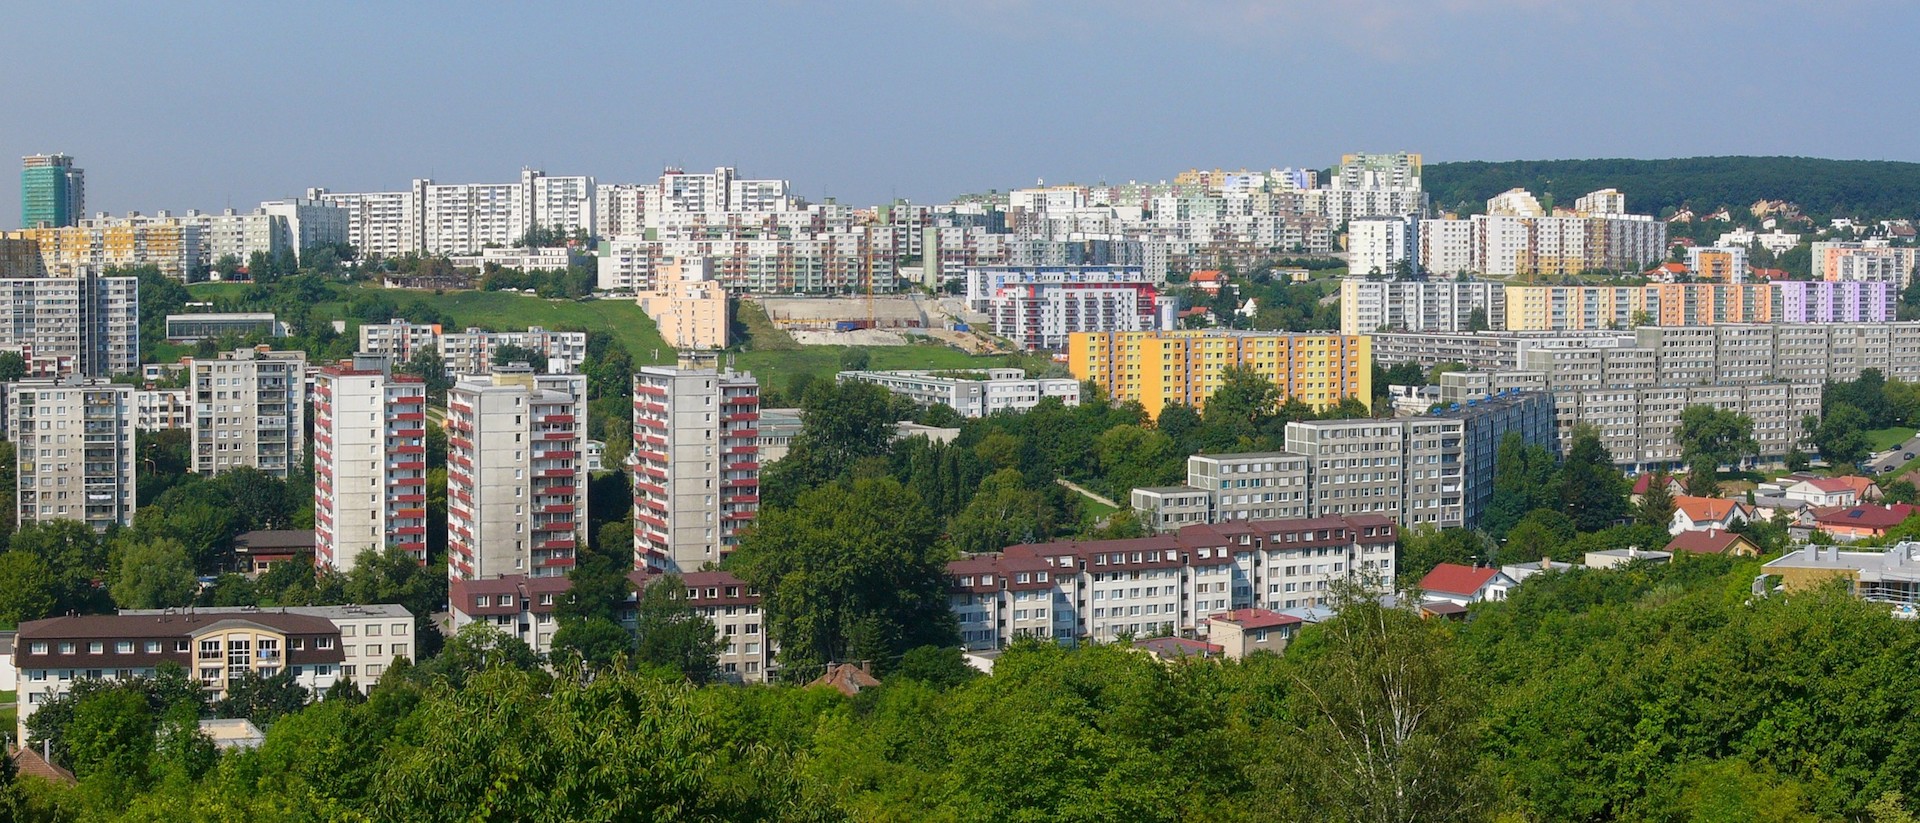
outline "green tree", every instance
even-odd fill
[[[822,381],[811,384],[802,403],[803,429],[794,439],[789,454],[762,472],[763,507],[791,506],[802,490],[829,483],[850,471],[860,461],[887,455],[895,423],[911,416],[910,402],[898,399],[883,387],[862,382],[841,383]]]
[[[1293,675],[1292,731],[1304,745],[1294,751],[1301,788],[1311,806],[1336,819],[1375,821],[1461,820],[1481,816],[1487,802],[1475,759],[1478,723],[1468,680],[1450,653],[1448,631],[1443,622],[1422,620],[1410,610],[1390,608],[1357,587],[1343,586],[1335,595],[1337,617],[1321,626],[1321,637]]]
[[[57,579],[47,564],[33,553],[22,551],[7,551],[0,554],[0,623],[17,626],[21,622],[43,618],[53,614],[56,604]]]
[[[493,349],[491,362],[496,366],[503,366],[515,363],[525,363],[537,374],[546,374],[549,366],[548,359],[544,353],[533,349],[512,344],[502,344]]]
[[[1544,446],[1528,444],[1519,432],[1508,432],[1497,448],[1493,481],[1494,489],[1487,509],[1482,518],[1482,526],[1496,539],[1502,537],[1529,512],[1542,507],[1558,505],[1554,495],[1554,476],[1556,469],[1554,457]]]
[[[636,610],[636,660],[644,664],[673,670],[697,685],[712,681],[719,673],[718,656],[725,646],[713,623],[688,603],[686,586],[681,576],[669,574],[652,581],[640,595]],[[760,635],[742,637],[741,642],[765,642]]]
[[[1592,427],[1583,425],[1576,428],[1567,456],[1560,469],[1559,479],[1561,510],[1571,518],[1578,530],[1584,532],[1598,531],[1626,518],[1629,487],[1626,480],[1614,466],[1613,457],[1601,442],[1598,433]]]
[[[110,592],[116,604],[125,609],[146,609],[190,606],[199,592],[192,559],[184,545],[170,538],[143,539],[127,536],[116,541],[113,550],[113,575]]]
[[[1134,488],[1171,485],[1184,479],[1186,455],[1177,450],[1174,440],[1165,433],[1133,425],[1119,425],[1102,432],[1096,444],[1096,457],[1104,491],[1116,500],[1127,499]]]
[[[107,607],[103,591],[94,584],[108,575],[107,551],[103,539],[84,523],[71,520],[54,520],[29,524],[17,530],[10,540],[10,551],[29,553],[41,560],[54,577],[55,611],[98,612]]]
[[[1204,444],[1207,449],[1225,451],[1248,447],[1255,443],[1275,413],[1282,396],[1278,388],[1268,379],[1250,367],[1235,365],[1222,370],[1221,384],[1208,399],[1201,412],[1202,420],[1208,435]]]
[[[613,664],[616,660],[630,655],[633,650],[634,637],[618,624],[605,618],[594,617],[562,621],[552,640],[555,660],[573,656],[588,666],[598,669]]]
[[[230,680],[225,696],[215,704],[214,711],[219,717],[234,718],[246,718],[263,727],[268,726],[279,718],[299,711],[306,705],[311,696],[308,690],[297,683],[289,667],[273,675],[264,677],[253,671],[248,671]]]
[[[946,645],[957,640],[957,628],[947,603],[945,563],[949,560],[922,501],[892,478],[861,478],[804,492],[794,508],[763,510],[758,523],[727,562],[730,569],[762,592],[766,620],[785,666],[801,678],[833,661],[870,660],[881,666],[895,655],[921,645]]]
[[[15,382],[25,377],[27,372],[27,365],[24,358],[19,352],[9,351],[0,351],[0,382]]]
[[[868,369],[871,360],[871,354],[865,347],[850,347],[842,352],[840,359],[840,366],[842,370],[851,371],[860,371]]]
[[[1497,558],[1500,563],[1530,562],[1546,558],[1566,559],[1568,553],[1566,548],[1576,536],[1577,530],[1574,520],[1562,512],[1543,508],[1529,513],[1511,530]]]
[[[1422,524],[1400,532],[1399,557],[1395,565],[1397,582],[1403,585],[1412,585],[1441,563],[1469,564],[1476,559],[1483,560],[1489,559],[1488,542],[1479,532],[1459,528],[1437,529],[1431,524]]]
[[[965,509],[953,517],[948,526],[948,538],[957,551],[969,553],[997,551],[1018,543],[1042,540],[1053,533],[1052,512],[1043,494],[1026,488],[1019,470],[1008,468],[987,476]]]
[[[1656,473],[1648,477],[1647,491],[1641,495],[1641,500],[1635,505],[1634,514],[1636,521],[1643,525],[1666,528],[1671,524],[1677,505],[1669,486],[1670,478],[1664,473]]]
[[[1861,409],[1848,402],[1837,402],[1830,405],[1813,434],[1813,441],[1821,456],[1835,466],[1855,464],[1864,459],[1871,449],[1866,433],[1869,422],[1868,415]]]
[[[1758,453],[1758,447],[1753,437],[1753,422],[1751,418],[1733,411],[1702,404],[1688,407],[1682,410],[1679,427],[1675,430],[1674,439],[1681,448],[1683,459],[1690,467],[1709,459],[1716,466],[1737,465],[1743,459]]]
[[[414,669],[418,677],[428,680],[443,679],[457,690],[474,676],[495,668],[504,668],[526,671],[539,669],[541,658],[523,641],[484,621],[477,621],[463,626],[447,639],[441,653]]]

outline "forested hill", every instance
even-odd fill
[[[1807,215],[1819,219],[1841,216],[1868,218],[1914,217],[1920,214],[1920,163],[1884,161],[1835,160],[1800,157],[1749,157],[1731,156],[1652,160],[1618,159],[1432,163],[1424,166],[1423,181],[1435,209],[1469,213],[1481,213],[1488,198],[1513,187],[1528,188],[1546,204],[1549,194],[1555,204],[1570,206],[1577,197],[1608,186],[1625,192],[1630,212],[1659,215],[1685,204],[1700,212],[1727,205],[1744,215],[1746,208],[1758,200],[1783,200],[1798,203]]]

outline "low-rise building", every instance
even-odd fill
[[[1583,564],[1589,568],[1600,569],[1614,569],[1636,563],[1663,564],[1671,561],[1672,553],[1665,551],[1644,550],[1637,547],[1589,551],[1584,554]]]
[[[395,659],[414,660],[414,619],[403,606],[384,604],[367,606],[293,607],[266,609],[247,607],[128,611],[115,615],[79,615],[28,621],[20,625],[13,652],[19,700],[18,734],[24,740],[27,721],[38,708],[72,687],[75,680],[151,677],[163,663],[176,663],[218,698],[238,679],[249,674],[268,677],[288,672],[299,685],[320,693],[341,680],[350,680],[364,690],[371,688]]]
[[[1301,617],[1281,614],[1268,609],[1244,608],[1212,615],[1206,621],[1207,636],[1228,659],[1241,660],[1260,650],[1279,654],[1306,623]]]
[[[1277,611],[1327,605],[1334,583],[1351,580],[1378,592],[1392,590],[1398,528],[1385,516],[1356,516],[1189,525],[1172,534],[1133,539],[1086,541],[1069,540],[1011,546],[1001,552],[967,557],[948,564],[950,605],[959,623],[964,646],[971,650],[1002,648],[1018,637],[1044,638],[1063,644],[1163,633],[1191,636],[1202,630],[1208,617],[1241,609],[1260,608]]]
[[[1717,498],[1682,495],[1674,498],[1675,511],[1669,529],[1671,536],[1691,531],[1728,530],[1753,518],[1750,508],[1741,501]]]
[[[1469,566],[1451,563],[1439,563],[1420,582],[1419,587],[1424,599],[1449,602],[1463,606],[1478,602],[1504,600],[1508,591],[1518,583],[1499,568],[1488,566]]]
[[[1724,555],[1743,557],[1758,557],[1760,549],[1752,540],[1737,532],[1711,529],[1706,531],[1685,531],[1674,537],[1664,548],[1669,554]]]
[[[890,371],[842,371],[837,378],[842,382],[856,381],[879,385],[922,406],[946,405],[968,418],[983,417],[1003,410],[1021,412],[1028,411],[1045,398],[1058,398],[1065,406],[1078,406],[1080,399],[1080,382],[1070,378],[1028,378],[1023,370],[1015,368],[994,368],[979,372],[916,370]]]
[[[1920,543],[1907,541],[1883,550],[1845,551],[1838,547],[1811,545],[1789,552],[1763,566],[1765,575],[1780,577],[1781,587],[1788,593],[1807,591],[1837,580],[1843,581],[1849,593],[1868,601],[1892,604],[1906,616],[1913,616],[1914,607],[1920,606]]]
[[[272,312],[226,313],[208,313],[168,314],[165,320],[165,332],[168,342],[193,343],[205,339],[216,339],[230,335],[243,336],[254,334],[281,339],[288,335],[288,328]]]

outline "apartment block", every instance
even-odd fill
[[[409,363],[419,351],[427,350],[438,352],[442,330],[440,324],[418,324],[396,317],[383,324],[363,324],[358,329],[359,345],[357,351],[361,354],[386,356],[401,364]]]
[[[1839,281],[1887,281],[1903,287],[1909,283],[1920,259],[1920,250],[1913,247],[1891,247],[1883,240],[1863,241],[1814,241],[1811,245],[1811,272],[1814,280]]]
[[[970,308],[988,314],[995,334],[1010,340],[1027,351],[1064,347],[1068,335],[1078,332],[1138,331],[1172,328],[1172,305],[1161,298],[1151,277],[1141,269],[1129,267],[996,267],[969,269],[966,275],[966,299]]]
[[[319,369],[315,377],[312,401],[316,563],[338,570],[351,569],[361,554],[393,546],[426,561],[425,450],[425,385],[419,377],[395,373],[389,358],[364,355]]]
[[[922,406],[946,405],[968,418],[982,417],[1004,410],[1019,412],[1029,410],[1045,398],[1058,398],[1065,406],[1078,406],[1080,399],[1080,382],[1069,378],[1028,378],[1021,368],[998,368],[983,372],[897,371],[842,371],[837,379],[842,382],[857,381],[879,385]]]
[[[115,267],[155,266],[166,277],[188,280],[205,261],[205,239],[200,226],[172,219],[148,218],[136,214],[124,219],[105,218],[83,219],[68,227],[23,229],[13,235],[37,241],[42,261],[49,274],[68,276]]]
[[[737,546],[741,532],[753,523],[759,507],[759,388],[754,376],[689,360],[678,367],[643,367],[635,373],[632,466],[635,567],[686,573],[720,561]]]
[[[519,573],[533,577],[565,576],[575,564],[576,551],[587,524],[587,497],[582,466],[586,427],[586,377],[574,374],[536,375],[524,363],[495,366],[492,375],[463,378],[449,391],[446,424],[448,436],[448,520],[449,574],[452,579],[481,579]]]
[[[188,389],[171,389],[139,390],[134,392],[135,414],[135,428],[142,431],[158,431],[170,429],[188,429],[193,425],[194,407]]]
[[[29,227],[58,227],[71,226],[85,214],[84,170],[73,165],[75,159],[65,154],[30,155],[23,158],[21,177],[21,209],[22,225]]]
[[[396,660],[414,661],[414,616],[403,607],[392,604],[313,607],[197,607],[191,610],[128,610],[115,614],[56,617],[22,623],[13,645],[11,662],[20,706],[16,735],[26,740],[26,723],[33,713],[81,680],[120,680],[154,676],[163,663],[179,664],[218,700],[243,676],[271,677],[285,674],[317,696],[344,679],[369,692]]]
[[[1504,329],[1506,320],[1506,289],[1502,283],[1444,280],[1379,280],[1351,277],[1342,279],[1340,292],[1341,334],[1362,335],[1383,330],[1429,332],[1468,332],[1487,329]]]
[[[1488,213],[1463,219],[1422,220],[1421,269],[1445,275],[1466,272],[1498,277],[1560,276],[1592,270],[1639,271],[1666,256],[1666,223],[1645,215],[1605,214],[1544,215],[1532,195],[1515,189],[1489,201]]]
[[[1348,225],[1348,270],[1356,274],[1370,276],[1395,276],[1403,266],[1411,274],[1417,274],[1419,267],[1419,228],[1422,222],[1415,215],[1400,217],[1367,217],[1353,219]]]
[[[1285,451],[1191,456],[1185,486],[1134,489],[1130,503],[1154,531],[1166,531],[1190,524],[1365,514],[1386,516],[1403,525],[1430,524],[1438,528],[1476,526],[1492,498],[1495,455],[1501,439],[1516,432],[1528,443],[1557,448],[1553,395],[1541,392],[1504,391],[1492,397],[1476,398],[1423,415],[1389,420],[1373,419],[1298,421],[1287,425]]]
[[[586,333],[550,331],[537,326],[518,332],[495,332],[471,327],[462,332],[443,333],[439,338],[438,345],[448,376],[486,375],[495,367],[494,354],[501,346],[512,346],[532,351],[545,357],[547,370],[552,373],[570,373],[578,371],[586,356]]]
[[[567,577],[531,577],[519,574],[486,579],[451,579],[448,603],[454,629],[481,621],[520,639],[537,653],[550,654],[558,627],[557,610],[572,585]],[[735,683],[764,683],[773,669],[775,650],[765,630],[760,593],[731,574],[723,571],[695,571],[680,576],[686,591],[686,604],[714,625],[717,638],[724,643],[716,659],[721,680]],[[637,593],[662,582],[663,575],[638,568],[627,575]],[[623,627],[633,631],[637,618],[632,602],[639,598],[635,594],[617,616]]]
[[[1747,249],[1743,246],[1695,246],[1687,248],[1688,268],[1695,277],[1707,281],[1725,283],[1740,283],[1746,280],[1750,271],[1747,256]]]
[[[1328,604],[1336,582],[1353,580],[1381,592],[1392,590],[1398,531],[1390,519],[1374,515],[1188,525],[1175,533],[1128,540],[1074,541],[1014,545],[1001,552],[964,558],[949,563],[949,603],[959,623],[964,647],[971,650],[1001,649],[1020,638],[1049,639],[1058,643],[1109,642],[1123,635],[1176,634],[1189,637],[1206,631],[1208,618],[1241,608],[1310,609]]]
[[[724,349],[729,343],[731,314],[728,295],[713,278],[710,260],[701,259],[670,262],[660,267],[659,274],[651,288],[639,292],[637,300],[643,311],[654,321],[667,345],[680,350]]]
[[[24,524],[64,519],[83,522],[101,533],[115,526],[130,526],[135,506],[134,409],[132,387],[98,380],[27,379],[8,385],[8,433],[16,448],[17,522]]]
[[[140,364],[138,283],[135,277],[105,277],[91,272],[76,276],[20,278],[0,280],[0,349],[20,352],[27,361],[30,373],[62,376],[107,377],[136,373]]]
[[[1246,366],[1272,381],[1285,397],[1295,398],[1318,409],[1332,406],[1349,397],[1371,404],[1371,346],[1367,336],[1318,333],[1258,332],[1221,330],[1173,331],[1076,333],[1068,339],[1068,365],[1077,380],[1092,380],[1116,402],[1139,401],[1152,416],[1169,403],[1183,403],[1200,409],[1221,384],[1228,365]]]
[[[588,233],[595,227],[595,181],[586,176],[550,176],[539,170],[523,169],[518,182],[493,184],[441,184],[429,179],[415,179],[406,192],[337,193],[323,188],[309,189],[304,199],[345,210],[348,239],[363,256],[391,257],[409,253],[440,255],[475,254],[488,246],[511,247],[520,245],[526,234],[535,228]]]
[[[246,348],[220,354],[214,359],[195,358],[189,361],[189,385],[193,393],[194,410],[191,443],[194,472],[210,476],[235,467],[251,467],[285,480],[305,454],[306,352]]]

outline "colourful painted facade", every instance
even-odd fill
[[[1093,381],[1117,401],[1139,401],[1149,414],[1156,415],[1168,403],[1183,403],[1198,409],[1221,386],[1227,366],[1248,366],[1275,383],[1284,396],[1321,409],[1351,396],[1369,405],[1372,397],[1370,339],[1362,335],[1207,330],[1111,332],[1075,333],[1068,338],[1068,365],[1077,379]]]

